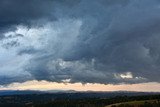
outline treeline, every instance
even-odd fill
[[[159,102],[160,96],[160,95],[147,95],[149,96],[145,95],[147,96],[134,96],[130,97],[126,96],[117,96],[112,98],[108,98],[104,99],[103,97],[103,99],[99,98],[86,99],[70,100],[60,100],[48,101],[50,102],[36,104],[35,107],[105,107],[107,105],[118,103],[130,101],[136,101],[151,100],[158,99]],[[124,106],[120,105],[119,107],[129,107],[129,104],[128,106]],[[145,105],[149,103],[147,103],[143,106],[145,107],[149,107]],[[153,106],[148,106],[151,107]],[[159,107],[160,107],[160,106],[156,106]]]
[[[134,96],[118,96],[110,98],[91,98],[73,99],[68,99],[68,98],[64,96],[64,99],[63,97],[54,99],[55,98],[51,99],[53,98],[48,99],[49,94],[44,94],[42,95],[26,95],[10,96],[6,96],[0,97],[0,107],[103,107],[107,105],[118,103],[130,101],[135,101],[152,100],[157,99],[159,102],[160,96],[160,95],[152,95]],[[146,105],[145,107],[147,107]],[[152,107],[151,105],[150,107]]]

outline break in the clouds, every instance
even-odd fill
[[[73,83],[77,82],[86,83],[98,83],[109,84],[130,83],[153,82],[160,82],[160,4],[159,0],[28,0],[26,1],[22,0],[1,0],[0,3],[0,84],[3,85],[15,82],[22,82],[30,80],[44,80],[58,82],[68,82]]]

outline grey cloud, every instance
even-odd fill
[[[18,53],[18,55],[29,54],[34,54],[39,52],[43,52],[41,50],[37,50],[32,47],[25,47],[25,49],[20,50]]]
[[[13,0],[15,1],[9,0],[1,0],[0,3],[0,15],[1,19],[0,24],[0,29],[4,29],[2,28],[7,27],[17,24],[30,24],[30,21],[38,20],[50,16],[53,11],[54,11],[52,7],[55,6],[52,4],[54,4],[52,0],[46,0],[48,1],[40,0],[30,0],[26,1],[20,0]],[[50,17],[50,19],[54,19],[54,17]]]
[[[46,2],[42,1],[39,1],[40,5],[38,7],[32,4],[38,1],[26,1],[26,6],[22,7],[22,11],[15,7],[15,11],[17,17],[21,12],[22,14],[24,22],[32,22],[30,28],[27,23],[22,23],[23,26],[27,26],[29,30],[25,31],[22,27],[22,34],[18,32],[11,36],[10,39],[18,39],[19,46],[15,47],[14,44],[7,44],[16,49],[15,50],[16,56],[21,56],[22,58],[24,54],[29,56],[24,67],[22,65],[22,69],[30,74],[29,78],[31,79],[63,82],[67,80],[72,83],[78,82],[85,83],[101,83],[105,84],[112,83],[110,84],[129,83],[154,82],[160,82],[159,76],[160,74],[159,68],[160,62],[160,51],[159,44],[160,38],[159,34],[160,22],[160,17],[159,13],[160,9],[160,2],[157,0],[120,0],[86,0],[68,1],[64,0],[54,1],[47,0]],[[14,25],[9,22],[14,20],[17,24],[21,24],[21,17],[19,18],[3,19],[9,24]],[[30,6],[34,16],[26,14],[29,10],[27,10]],[[11,4],[20,5],[20,1],[19,4],[10,2]],[[2,17],[8,17],[7,15],[3,14]],[[11,81],[7,83],[15,82],[16,79]],[[35,10],[36,7],[42,11]],[[54,18],[57,20],[47,20]],[[43,18],[43,20],[35,20],[38,19]],[[13,36],[15,35],[24,35],[22,36]],[[4,38],[3,41],[8,39]],[[0,12],[0,13],[4,13],[4,11]]]

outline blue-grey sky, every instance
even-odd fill
[[[123,83],[127,84],[151,82],[160,82],[160,4],[160,0],[1,0],[0,3],[0,85],[5,85],[17,82],[22,82],[34,80],[43,80],[61,83],[65,82],[74,83],[84,83],[119,84]]]

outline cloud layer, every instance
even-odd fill
[[[0,84],[9,84],[13,82],[22,82],[30,80],[44,80],[58,82],[67,82],[74,83],[78,82],[85,83],[98,83],[109,84],[130,83],[153,82],[160,82],[159,74],[160,75],[160,32],[160,2],[157,0],[120,0],[71,0],[70,1],[64,0],[38,0],[40,1],[32,0],[25,1],[23,6],[21,5],[24,1],[20,0],[10,1],[12,0],[1,0],[0,5],[1,9],[0,14],[1,19],[0,24]]]

